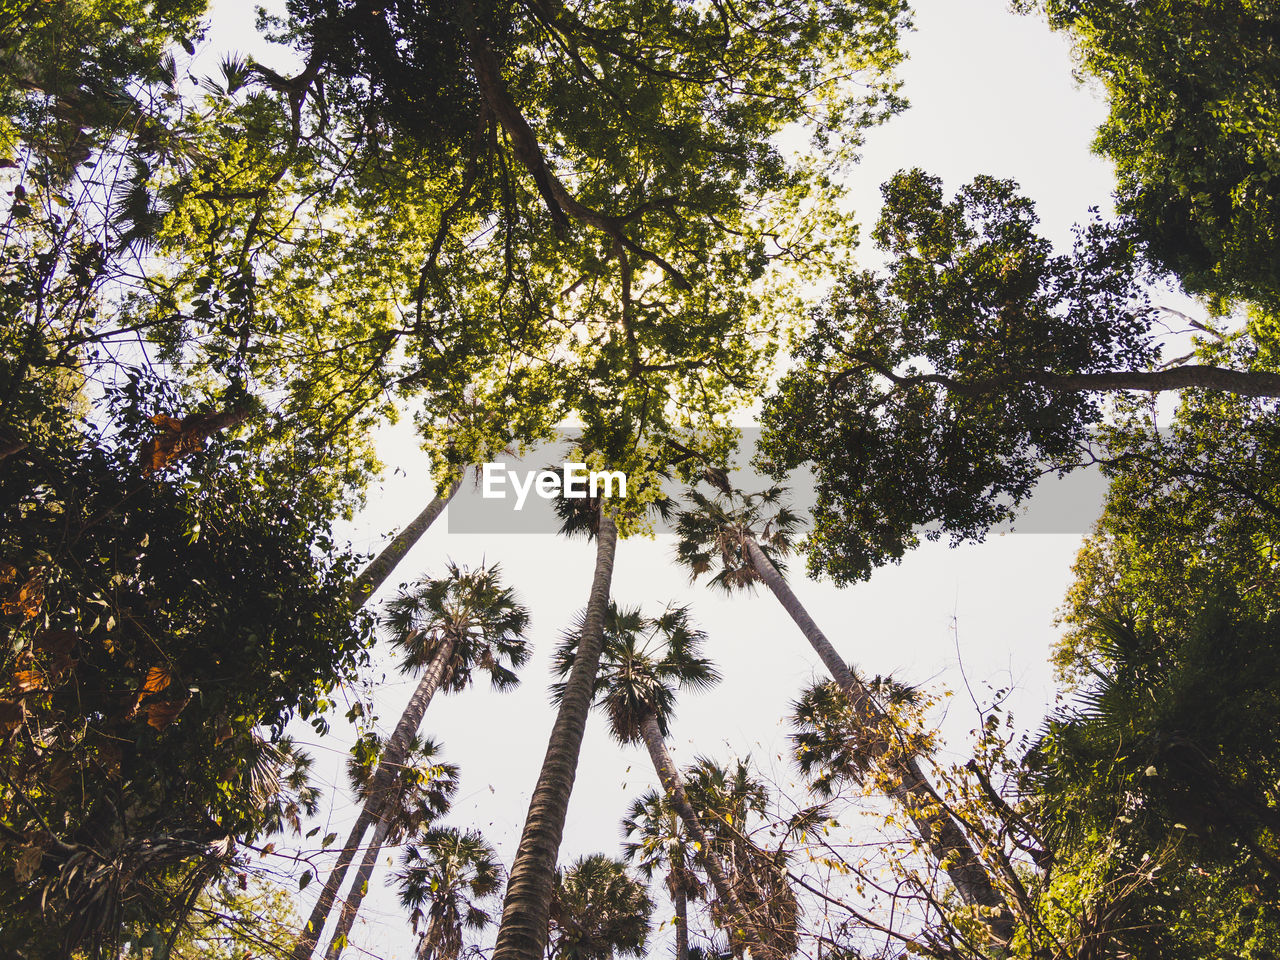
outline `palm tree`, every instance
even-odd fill
[[[349,601],[352,613],[358,612],[373,594],[378,590],[402,559],[437,519],[458,491],[465,476],[465,472],[450,482],[443,492],[434,496],[424,509],[375,557],[366,566],[352,583],[349,593]]]
[[[758,944],[750,944],[730,930],[729,945],[735,956],[741,956],[747,945],[752,947],[753,955],[761,960],[784,960],[794,955],[798,944],[799,905],[789,881],[787,870],[788,855],[784,849],[766,850],[754,841],[748,831],[750,821],[765,814],[769,791],[752,773],[748,764],[740,759],[727,767],[707,758],[699,758],[683,775],[691,804],[703,813],[710,826],[710,845],[731,872],[742,879],[737,888],[740,900],[756,917],[755,929],[766,932]]]
[[[379,848],[390,822],[382,811],[392,797],[396,771],[404,766],[413,738],[436,691],[442,687],[449,693],[467,688],[477,668],[488,673],[495,689],[505,689],[518,682],[512,669],[526,662],[530,655],[523,637],[529,622],[528,610],[518,603],[512,590],[501,587],[499,566],[472,570],[450,563],[446,578],[422,580],[418,587],[391,601],[385,621],[405,655],[401,668],[405,673],[423,669],[421,678],[385,748],[369,784],[367,798],[307,924],[292,951],[293,960],[308,960],[313,952],[347,870],[369,827],[378,824],[371,846]]]
[[[609,716],[611,733],[624,746],[644,741],[667,797],[700,850],[699,857],[721,899],[738,924],[748,920],[728,877],[712,852],[699,818],[688,800],[675,765],[665,744],[677,688],[708,688],[720,678],[712,662],[698,655],[705,634],[692,627],[687,608],[673,606],[656,619],[644,617],[639,608],[621,609],[611,602],[606,616],[601,668],[596,679],[596,700]],[[571,669],[581,637],[582,622],[564,635],[553,659],[553,671],[563,678]],[[553,698],[558,699],[563,695],[564,684],[553,684]]]
[[[596,502],[590,521],[577,528],[597,543],[596,562],[576,657],[567,681],[532,797],[507,887],[493,960],[542,960],[547,943],[558,855],[600,658],[618,532],[609,512]]]
[[[594,854],[579,859],[566,869],[556,871],[550,921],[550,956],[556,960],[608,960],[620,956],[643,956],[649,931],[649,921],[653,907],[644,884],[627,874],[624,863],[601,854]]]
[[[419,938],[416,953],[417,960],[457,960],[462,955],[469,931],[480,932],[494,921],[486,902],[494,899],[501,887],[501,867],[495,852],[479,832],[443,827],[430,829],[407,849],[399,875],[401,903],[411,910],[411,922]]]
[[[394,770],[394,780],[381,810],[373,839],[368,846],[344,904],[325,959],[336,960],[347,943],[350,931],[369,886],[382,847],[417,835],[428,825],[446,813],[459,784],[459,771],[455,765],[437,762],[440,745],[434,740],[422,740],[415,735],[403,763]],[[375,758],[381,753],[375,742],[368,748],[357,751],[348,761],[348,773],[358,798],[366,802],[370,800]]]
[[[732,492],[723,471],[707,470],[707,478],[720,492],[708,498],[693,487],[686,495],[692,506],[679,516],[677,560],[690,568],[693,579],[720,567],[709,582],[727,592],[765,584],[795,622],[851,704],[855,728],[864,748],[872,757],[890,757],[891,796],[904,807],[936,861],[942,865],[965,902],[997,912],[989,927],[995,940],[1006,946],[1013,935],[1013,917],[964,833],[927,780],[915,755],[894,748],[892,718],[840,656],[783,578],[783,559],[791,550],[799,518],[783,505],[784,488],[775,487],[748,496]]]
[[[703,898],[705,888],[693,867],[694,851],[680,825],[679,817],[665,794],[650,789],[634,800],[622,824],[624,836],[624,856],[627,861],[636,865],[642,876],[649,880],[660,870],[665,873],[665,881],[675,911],[676,933],[676,960],[689,960],[688,904]]]

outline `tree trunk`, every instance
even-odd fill
[[[379,553],[356,578],[350,589],[349,600],[352,613],[358,611],[386,580],[400,561],[415,544],[438,517],[459,489],[462,482],[462,477],[452,483],[444,494],[435,496],[418,516],[405,527],[396,538]]]
[[[429,703],[444,677],[454,648],[454,641],[446,638],[419,682],[392,735],[385,746],[369,787],[368,798],[329,876],[309,919],[291,953],[292,960],[309,960],[318,942],[348,868],[369,826],[382,818],[388,790],[397,769],[404,764],[412,737],[416,734]],[[380,845],[381,839],[375,834],[375,843]]]
[[[363,859],[346,898],[335,929],[325,956],[325,960],[338,960],[344,948],[363,900],[368,891],[371,878],[377,863],[382,846],[387,836],[389,823],[388,818],[384,815],[377,824],[373,838],[367,848]]]
[[[1262,397],[1280,397],[1280,373],[1255,370],[1244,371],[1208,365],[1186,364],[1159,370],[1117,370],[1092,373],[1060,374],[1037,371],[1015,371],[995,377],[969,379],[938,374],[898,375],[884,365],[859,352],[857,358],[901,388],[921,384],[937,384],[958,395],[980,397],[1005,392],[1031,383],[1053,390],[1080,392],[1104,392],[1127,391],[1159,392],[1189,388],[1211,389],[1243,396]]]
[[[939,799],[914,757],[905,757],[895,763],[897,779],[890,795],[905,807],[936,861],[947,864],[946,872],[967,904],[999,909],[999,915],[989,922],[993,936],[1002,945],[1008,945],[1014,931],[1014,920],[1003,899],[997,892],[968,839],[954,820],[940,805]],[[883,754],[888,747],[881,730],[885,715],[812,619],[779,572],[752,538],[745,540],[746,551],[755,571],[799,627],[834,679],[852,703],[857,720],[863,727],[872,753]]]
[[[493,960],[542,960],[546,946],[555,869],[587,717],[591,706],[603,643],[604,620],[609,597],[617,535],[613,521],[602,508],[597,536],[597,560],[581,636],[530,805],[508,884]]]
[[[725,906],[740,923],[749,926],[750,920],[718,858],[714,853],[698,817],[689,800],[674,763],[666,747],[655,716],[651,712],[642,721],[640,727],[642,736],[666,794],[683,822],[685,829],[699,847],[696,856],[706,870],[718,895]],[[752,935],[748,938],[754,940],[756,936]]]
[[[676,921],[676,960],[688,960],[689,954],[688,919],[688,898],[683,883],[669,884],[672,888],[672,895]]]
[[[1034,374],[1028,377],[1028,381],[1058,390],[1101,391],[1116,391],[1127,390],[1156,392],[1193,387],[1223,391],[1243,396],[1266,397],[1280,397],[1280,374],[1264,371],[1242,371],[1213,366],[1188,364],[1155,371],[1118,371],[1070,375]]]

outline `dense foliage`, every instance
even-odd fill
[[[674,910],[675,956],[1027,960],[1280,955],[1280,658],[1280,361],[1279,14],[1272,0],[1024,0],[1073,39],[1083,73],[1100,80],[1110,111],[1095,147],[1117,164],[1116,216],[1079,226],[1071,250],[1054,249],[1015,182],[981,175],[955,189],[915,168],[883,184],[875,270],[853,263],[858,224],[844,203],[847,177],[867,130],[905,107],[893,75],[910,12],[902,1],[291,0],[256,23],[276,66],[228,53],[214,70],[196,51],[205,25],[202,0],[0,0],[0,951],[27,959],[228,956],[258,949],[310,960],[335,912],[326,960],[342,954],[385,844],[408,848],[396,877],[423,960],[492,954],[498,960],[640,956],[658,949],[659,877]],[[565,535],[586,534],[596,556],[586,608],[554,653],[556,720],[511,868],[475,829],[443,825],[462,772],[420,728],[435,692],[460,692],[482,675],[506,689],[526,661],[529,614],[492,566],[424,578],[386,607],[397,653],[419,680],[392,735],[380,736],[362,699],[349,769],[361,813],[345,847],[331,834],[289,866],[300,889],[331,866],[308,923],[254,881],[282,831],[314,837],[320,791],[287,725],[304,720],[323,734],[339,691],[368,678],[377,588],[458,489],[467,467],[542,441],[572,422],[572,459],[628,473],[627,500],[560,500]],[[937,739],[939,698],[891,678],[863,679],[817,624],[783,576],[792,551],[838,584],[865,579],[927,538],[977,539],[1016,514],[1042,475],[1097,462],[1112,483],[1102,519],[1079,553],[1055,655],[1065,697],[1022,742],[996,694],[962,756]],[[666,745],[679,694],[720,679],[687,607],[650,616],[613,598],[617,543],[678,510],[676,561],[727,592],[768,588],[830,673],[796,694],[791,780],[770,784],[747,761],[677,768]],[[642,793],[624,821],[629,867],[603,853],[559,862],[578,758],[593,703],[621,746],[645,745],[661,789]],[[411,415],[441,494],[367,573],[333,537],[379,472],[375,432]],[[818,493],[807,540],[781,486],[739,492],[729,481],[737,412],[762,404],[761,464],[774,478],[809,470]],[[1170,280],[1205,302],[1188,356],[1168,361],[1151,289]],[[661,489],[672,478],[696,483],[679,505]],[[358,852],[364,857],[337,911],[339,889]]]

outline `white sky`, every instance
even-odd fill
[[[1074,83],[1068,44],[1037,20],[1008,13],[1003,0],[917,0],[917,31],[905,39],[911,57],[901,72],[912,108],[871,134],[852,186],[865,227],[874,223],[879,184],[898,169],[917,165],[943,177],[949,192],[979,173],[1015,178],[1036,202],[1047,235],[1066,247],[1071,229],[1095,204],[1107,209],[1112,183],[1111,168],[1088,151],[1093,131],[1106,112],[1099,93]],[[868,674],[892,673],[909,682],[940,684],[956,692],[943,728],[959,744],[976,719],[956,663],[961,657],[979,700],[993,687],[1015,686],[1009,702],[1024,729],[1036,727],[1054,693],[1046,654],[1056,634],[1052,621],[1068,582],[1079,536],[1021,534],[955,550],[927,544],[864,585],[842,590],[792,576],[796,591],[842,653]],[[482,829],[509,867],[554,716],[547,703],[548,658],[560,631],[587,599],[595,546],[546,535],[449,535],[442,519],[397,569],[395,583],[442,570],[446,558],[468,564],[500,560],[507,580],[532,609],[534,657],[518,690],[501,696],[483,688],[435,700],[422,731],[444,742],[445,758],[462,766],[462,787],[448,822]],[[793,783],[785,760],[788,704],[821,670],[805,642],[770,595],[725,599],[695,585],[671,561],[672,539],[620,543],[614,577],[616,600],[657,610],[668,601],[690,603],[725,677],[716,690],[682,699],[670,742],[679,763],[704,753],[722,760],[750,752],[766,770]],[[603,718],[594,715],[588,727],[562,849],[562,862],[593,851],[619,853],[619,822],[631,798],[658,782],[641,747],[621,750],[609,740]],[[372,489],[369,508],[347,533],[357,548],[372,552],[420,509],[429,493],[424,457],[417,453],[407,427],[384,435],[383,459],[402,470]],[[413,957],[413,941],[406,917],[379,882],[389,874],[384,862],[352,936],[352,944],[383,958]],[[341,784],[340,768],[354,734],[340,719],[322,743],[306,725],[294,725],[316,757],[319,781]],[[246,3],[216,1],[209,48],[246,48],[253,37]],[[383,731],[393,726],[414,682],[391,671],[377,698]],[[326,794],[322,826],[344,838],[354,812],[342,791]],[[669,926],[654,942],[654,953],[665,955]]]

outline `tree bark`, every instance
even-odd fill
[[[688,960],[689,952],[687,893],[682,883],[671,884],[676,923],[676,947],[677,951],[676,960]]]
[[[596,564],[581,636],[530,805],[509,880],[493,960],[542,960],[546,946],[555,870],[587,717],[591,706],[603,643],[604,620],[608,602],[618,533],[612,520],[602,509],[598,528]]]
[[[973,379],[936,374],[898,375],[881,362],[859,352],[856,358],[897,385],[937,384],[962,396],[985,396],[1029,384],[1039,385],[1054,390],[1087,392],[1126,391],[1158,392],[1188,388],[1212,389],[1244,396],[1265,397],[1280,397],[1280,374],[1267,371],[1244,371],[1209,365],[1186,364],[1159,370],[1121,370],[1090,373],[1060,374],[1038,371],[1015,371],[996,377]]]
[[[1128,390],[1156,392],[1193,387],[1217,390],[1244,396],[1265,397],[1280,397],[1280,374],[1263,371],[1242,371],[1207,365],[1183,365],[1155,371],[1119,371],[1085,374],[1063,375],[1039,374],[1029,377],[1030,381],[1053,389],[1089,391],[1113,391]]]
[[[388,789],[394,778],[396,769],[404,764],[412,737],[416,734],[429,703],[444,677],[454,648],[453,639],[445,639],[418,684],[382,754],[371,781],[367,800],[341,851],[307,923],[294,946],[291,955],[292,960],[309,960],[315,949],[351,862],[370,824],[386,822],[384,811],[388,797]],[[380,844],[386,833],[380,837],[375,833],[375,844]]]
[[[385,812],[375,827],[374,836],[366,850],[344,904],[325,956],[327,960],[338,960],[344,948],[363,900],[369,889],[369,884],[381,850],[389,831],[389,820]]]
[[[461,486],[461,477],[450,485],[444,494],[435,496],[417,517],[406,526],[395,539],[378,554],[356,578],[351,587],[349,600],[352,613],[358,611],[385,581],[402,559],[440,515]]]
[[[1010,942],[1014,931],[1013,917],[977,856],[969,840],[952,817],[940,805],[940,800],[914,757],[904,757],[895,763],[896,782],[890,796],[904,806],[936,861],[946,865],[946,872],[966,904],[998,909],[998,916],[988,921],[993,936],[1002,947]],[[769,588],[802,632],[853,706],[855,715],[865,732],[868,745],[874,753],[881,755],[889,749],[881,730],[885,715],[805,609],[776,568],[751,537],[745,540],[746,551],[756,573]]]
[[[706,870],[720,899],[736,919],[751,931],[750,920],[718,858],[714,853],[699,819],[689,800],[674,763],[666,747],[655,716],[651,713],[641,721],[640,730],[653,763],[668,798],[683,822],[685,829],[698,845],[696,856]],[[754,934],[748,938],[754,940]]]

